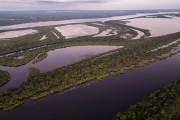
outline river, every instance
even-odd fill
[[[51,95],[40,100],[30,102],[15,109],[8,112],[4,112],[0,111],[0,115],[2,120],[38,120],[36,119],[43,120],[73,120],[71,119],[78,120],[110,120],[116,113],[121,111],[125,111],[127,107],[134,104],[138,101],[147,96],[152,92],[164,87],[172,82],[172,81],[180,78],[180,73],[179,75],[180,67],[180,53],[179,53],[171,57],[161,61],[158,61],[150,65],[148,65],[142,68],[138,68],[128,73],[118,76],[114,77],[110,77],[106,79],[90,85],[85,87],[80,87],[80,88],[65,94],[61,94],[59,93]]]
[[[7,30],[22,29],[29,28],[40,27],[45,26],[60,25],[68,24],[79,23],[94,22],[101,21],[103,22],[113,20],[127,19],[131,18],[144,16],[151,15],[166,14],[171,14],[169,13],[175,14],[178,12],[158,12],[156,13],[141,13],[133,15],[117,16],[113,17],[99,18],[83,19],[74,19],[68,20],[52,21],[40,22],[28,23],[18,24],[6,26],[0,26],[0,30]]]
[[[123,48],[123,46],[73,46],[75,47],[70,47],[62,48],[54,50],[48,52],[48,56],[46,58],[39,62],[35,64],[32,64],[32,62],[30,62],[25,65],[17,67],[11,67],[1,66],[0,64],[0,70],[8,71],[10,74],[11,79],[10,80],[8,83],[1,87],[0,88],[0,92],[6,90],[10,88],[15,88],[20,86],[23,82],[27,81],[27,79],[29,75],[29,68],[32,67],[39,69],[40,71],[44,73],[54,69],[68,65],[81,60],[95,55],[113,50],[120,48]]]

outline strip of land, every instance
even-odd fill
[[[10,78],[9,73],[5,71],[0,70],[0,87],[7,83],[8,81],[9,83]]]
[[[157,50],[158,51],[148,52],[163,45],[170,43],[175,40],[180,39],[180,32],[164,36],[151,38],[147,38],[143,40],[131,41],[127,43],[125,49],[120,49],[113,53],[108,55],[102,56],[95,56],[78,62],[70,65],[53,70],[46,73],[31,74],[27,81],[18,88],[12,89],[0,94],[0,108],[6,111],[10,110],[22,104],[26,103],[26,99],[30,98],[34,99],[38,99],[47,96],[47,95],[61,91],[65,89],[69,89],[76,85],[82,84],[90,80],[96,80],[103,79],[109,75],[117,75],[124,72],[121,70],[126,67],[132,69],[131,66],[135,66],[136,67],[141,66],[144,61],[149,61],[144,63],[147,64],[159,59],[159,56],[166,54],[171,55],[179,52],[179,42],[169,47]],[[112,41],[97,40],[94,44],[107,43],[112,43]],[[114,43],[120,44],[119,40],[114,39]],[[82,41],[78,42],[76,41],[73,45],[83,43]]]
[[[134,105],[128,108],[126,112],[118,113],[113,120],[172,120],[178,118],[180,115],[180,80],[176,80],[178,81],[175,81],[170,85],[149,95],[149,96],[145,98],[141,101]]]

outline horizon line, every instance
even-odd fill
[[[22,12],[35,11],[128,11],[141,10],[139,11],[145,10],[143,11],[150,10],[180,10],[180,9],[116,9],[110,10],[106,9],[102,10],[80,10],[82,9],[78,10],[76,9],[72,10],[74,9],[70,10],[42,10],[44,9],[40,10],[33,9],[31,10],[0,10],[0,12],[9,12],[13,11],[11,12],[16,11]]]

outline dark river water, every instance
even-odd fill
[[[29,75],[29,69],[30,67],[34,67],[38,69],[42,72],[47,72],[54,69],[71,64],[78,61],[95,55],[113,50],[120,48],[122,48],[122,46],[72,46],[74,47],[70,47],[62,48],[51,51],[48,52],[48,56],[46,58],[39,62],[35,64],[32,64],[31,62],[25,65],[18,67],[11,67],[1,66],[0,64],[0,70],[8,71],[10,75],[11,79],[8,83],[1,87],[0,88],[0,92],[8,89],[11,88],[19,87],[22,83],[26,81]]]
[[[85,87],[80,87],[80,88],[62,95],[59,93],[49,96],[40,100],[30,102],[15,109],[9,112],[4,112],[0,111],[0,119],[3,120],[110,120],[116,113],[121,111],[125,111],[127,107],[134,104],[138,101],[152,92],[161,88],[169,84],[174,80],[180,78],[180,54],[176,54],[168,59],[156,62],[150,65],[148,65],[143,68],[138,68],[126,74],[121,75],[116,77],[110,77],[105,80],[90,85]]]

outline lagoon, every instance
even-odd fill
[[[70,47],[62,48],[51,51],[48,52],[48,57],[43,60],[35,64],[32,64],[32,61],[29,63],[25,65],[18,67],[11,67],[1,66],[0,64],[0,70],[8,71],[10,74],[11,80],[5,85],[1,87],[0,86],[0,91],[2,91],[6,90],[10,88],[15,88],[20,86],[23,82],[27,81],[27,80],[29,73],[29,69],[30,67],[34,67],[38,69],[42,72],[47,72],[54,69],[68,65],[79,61],[86,58],[102,53],[117,49],[122,48],[122,46],[73,46],[75,47]]]

